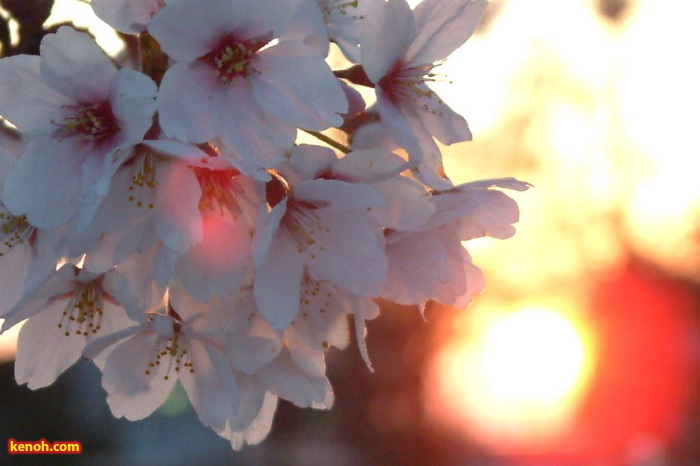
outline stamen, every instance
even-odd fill
[[[325,249],[321,240],[320,235],[330,232],[331,228],[323,224],[319,215],[314,212],[317,207],[308,203],[290,200],[287,211],[282,221],[297,244],[297,249],[299,253],[306,252],[312,260],[317,257],[313,249],[315,246],[321,251]]]
[[[152,201],[154,197],[154,191],[158,184],[156,180],[156,175],[157,157],[151,150],[147,148],[143,150],[138,150],[131,164],[130,181],[128,188],[129,193],[128,198],[128,202],[134,202],[138,208],[146,205],[152,210],[155,206]]]
[[[37,229],[28,222],[26,216],[15,216],[5,212],[0,212],[0,230],[2,241],[0,245],[0,257],[15,247],[23,244],[28,241],[31,244]]]
[[[195,174],[200,184],[201,190],[201,196],[199,204],[199,210],[203,213],[208,213],[218,209],[222,216],[226,210],[235,217],[240,212],[240,208],[234,194],[234,187],[233,178],[240,173],[235,169],[213,170],[200,167],[191,167]]]
[[[388,74],[380,80],[379,85],[387,97],[393,104],[398,105],[408,101],[418,105],[420,109],[427,111],[442,117],[442,112],[434,110],[427,102],[419,103],[422,99],[434,100],[439,106],[444,102],[438,97],[436,93],[425,85],[429,82],[436,82],[445,80],[444,76],[432,72],[433,69],[441,63],[409,66],[404,61],[397,61]]]
[[[174,333],[168,338],[160,335],[157,339],[147,367],[144,371],[145,375],[151,375],[153,370],[159,370],[155,367],[167,364],[167,369],[162,379],[168,380],[173,372],[177,375],[184,372],[194,373],[195,369],[191,357],[191,350],[188,338],[183,338],[181,332],[181,325],[177,322],[173,322],[173,327]]]
[[[247,40],[241,41],[232,36],[228,36],[221,40],[218,46],[208,54],[199,59],[208,64],[213,68],[216,75],[225,83],[233,83],[237,77],[247,78],[251,71],[258,72],[252,65],[253,62],[258,60],[257,52],[272,40],[272,33]]]
[[[102,321],[104,313],[104,297],[99,281],[91,281],[91,282],[79,284],[71,295],[69,300],[58,324],[58,328],[64,329],[64,336],[70,336],[71,334],[86,336],[90,334],[97,334],[102,327]]]
[[[359,4],[359,0],[322,0],[321,5],[326,20],[334,11],[339,11],[341,15],[353,20],[360,20],[364,18],[364,16],[355,14],[352,10],[357,8]]]
[[[106,101],[98,103],[86,103],[63,107],[72,110],[72,115],[64,118],[63,124],[53,123],[60,127],[56,134],[57,137],[62,140],[68,137],[78,136],[82,144],[93,143],[99,144],[120,130],[116,119],[112,112],[110,103]]]

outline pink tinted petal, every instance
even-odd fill
[[[202,240],[203,230],[199,205],[201,194],[201,189],[200,185],[191,169],[183,163],[168,163],[162,165],[159,170],[159,186],[157,202],[161,207],[157,214],[156,233],[163,243],[178,254],[184,254],[191,245],[197,244]]]
[[[445,58],[466,41],[473,33],[480,21],[489,2],[480,0],[463,0],[455,1],[433,0],[423,0],[414,10],[417,34],[407,53],[408,59],[417,64],[431,64]]]
[[[392,103],[386,95],[380,86],[376,87],[377,99],[376,107],[383,123],[389,127],[390,133],[394,140],[399,144],[405,148],[411,145],[415,145],[417,136],[414,133],[413,129],[407,120],[401,108]]]
[[[355,318],[355,328],[357,344],[358,344],[360,352],[370,372],[373,372],[374,370],[369,357],[366,341],[367,332],[365,322],[379,316],[379,307],[372,299],[352,299],[352,312]]]
[[[487,179],[466,183],[456,187],[461,190],[474,189],[484,189],[497,187],[498,188],[508,189],[520,191],[526,191],[533,186],[529,183],[520,181],[511,177],[506,178]]]
[[[334,164],[332,169],[334,177],[346,181],[363,182],[367,183],[372,182],[382,181],[399,174],[407,168],[406,163],[402,158],[390,151],[372,148],[373,149],[365,149],[355,150],[340,159]]]
[[[422,184],[405,177],[398,176],[379,183],[375,183],[371,186],[385,197],[387,203],[385,207],[373,209],[372,214],[383,227],[399,230],[412,230],[419,227],[427,221],[435,211],[435,205],[429,200],[429,196]]]
[[[471,258],[467,251],[462,248],[461,258],[456,260],[461,260],[464,268],[464,276],[465,286],[462,294],[457,294],[453,301],[442,300],[442,302],[462,308],[466,307],[475,297],[483,291],[485,285],[484,276],[480,269],[473,265]]]
[[[233,296],[239,292],[251,269],[250,264],[250,229],[242,217],[234,218],[230,215],[224,215],[217,210],[204,215],[202,219],[203,229],[203,236],[202,241],[190,248],[187,254],[181,257],[176,264],[176,276],[194,299],[204,302],[208,301],[213,293],[224,299]]]
[[[343,121],[339,114],[347,111],[347,101],[344,93],[322,57],[303,45],[295,42],[282,42],[258,53],[259,61],[254,64],[259,73],[252,75],[251,82],[255,99],[265,111],[284,121],[299,127],[314,130],[323,130],[331,126],[340,126]]]
[[[401,304],[409,304],[420,305],[436,296],[442,283],[452,281],[460,269],[453,270],[454,264],[450,262],[450,256],[442,241],[434,231],[427,231],[409,235],[398,241],[387,244],[387,255],[389,259],[389,267],[387,280],[382,289],[382,297]],[[458,239],[454,238],[455,243],[459,245]]]
[[[80,33],[67,26],[63,26],[54,34],[47,34],[41,42],[41,75],[45,82],[53,89],[71,98],[77,102],[98,102],[107,100],[111,80],[117,72],[116,67],[107,56],[87,34]]]
[[[257,269],[254,284],[254,292],[257,304],[261,313],[274,329],[280,331],[287,327],[299,312],[300,286],[303,273],[303,261],[296,248],[282,231],[278,231],[271,243],[269,250],[264,260]]]
[[[75,159],[75,149],[69,140],[60,142],[50,138],[39,138],[29,142],[24,153],[7,177],[5,183],[3,200],[7,208],[16,215],[25,214],[29,222],[34,226],[49,228],[63,225],[77,213],[82,195],[82,177],[79,164]]]
[[[153,16],[161,9],[164,4],[164,0],[143,0],[139,1],[127,0],[92,0],[91,5],[97,16],[104,21],[119,31],[128,34],[138,34],[145,30]]]
[[[368,297],[378,296],[380,287],[386,279],[387,263],[383,248],[383,236],[380,228],[367,220],[363,214],[344,211],[330,211],[326,209],[319,209],[323,224],[331,231],[321,230],[315,237],[316,241],[305,256],[305,262],[313,278],[319,280],[329,280],[350,292],[359,296]]]
[[[41,79],[40,72],[40,58],[35,56],[19,55],[0,59],[0,113],[5,118],[15,124],[24,134],[33,135],[45,133],[53,133],[56,129],[54,122],[62,122],[64,114],[62,106],[76,104],[73,100],[48,87]]]
[[[405,0],[391,0],[387,2],[381,1],[372,1],[363,25],[364,35],[361,40],[360,47],[361,62],[367,75],[373,83],[378,83],[398,60],[402,60],[415,34],[415,22],[413,14]]]
[[[480,193],[476,192],[471,195],[468,202],[478,202],[469,216],[458,218],[460,240],[466,240],[486,236],[502,239],[509,238],[515,234],[515,228],[511,225],[519,220],[519,210],[515,201],[500,191],[492,190],[485,190]]]
[[[436,138],[442,143],[447,145],[459,142],[468,141],[472,139],[472,135],[465,119],[460,115],[455,112],[436,95],[432,94],[430,98],[426,97],[422,97],[416,101],[414,105],[409,106],[407,105],[402,108],[406,118],[414,129],[418,125],[424,128],[426,133]],[[427,86],[421,86],[424,90],[428,90]]]
[[[211,103],[220,100],[223,92],[221,83],[209,67],[203,63],[178,63],[168,70],[164,76],[158,92],[157,105],[160,124],[166,136],[187,142],[206,142],[215,136],[215,117],[211,113]]]
[[[316,179],[300,183],[295,187],[294,192],[296,199],[311,203],[325,208],[325,210],[357,210],[364,211],[385,205],[385,201],[382,196],[367,184],[353,184],[337,180]]]

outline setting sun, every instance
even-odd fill
[[[465,325],[471,328],[466,337],[453,338],[445,344],[435,361],[431,387],[435,387],[436,415],[449,417],[449,422],[466,429],[485,445],[503,450],[514,448],[537,450],[541,443],[564,434],[587,385],[589,373],[594,359],[588,332],[578,318],[571,313],[545,307],[520,307],[510,312],[496,312],[482,307],[465,314]]]

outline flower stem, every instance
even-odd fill
[[[302,132],[303,131],[315,137],[345,154],[352,152],[350,148],[321,133],[316,131],[308,130],[302,128]]]

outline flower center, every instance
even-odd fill
[[[363,16],[354,14],[353,9],[357,9],[360,0],[320,0],[320,4],[325,18],[327,18],[336,11],[339,11],[341,15],[349,19],[356,20],[363,19]]]
[[[325,248],[321,236],[331,231],[330,227],[325,226],[322,222],[320,216],[313,211],[318,207],[305,202],[294,201],[290,198],[286,214],[282,220],[283,223],[296,243],[298,252],[308,252],[310,259],[315,259],[316,255],[313,249],[316,248],[322,252]]]
[[[439,104],[444,103],[432,90],[425,85],[426,82],[434,82],[439,75],[431,72],[435,65],[431,64],[426,65],[408,66],[404,61],[397,61],[389,72],[379,81],[379,85],[383,91],[385,96],[395,105],[399,105],[405,102],[410,102],[417,104],[420,99],[434,99]],[[435,113],[426,102],[420,108]]]
[[[80,104],[73,106],[68,106],[69,109],[73,110],[72,115],[64,118],[64,123],[59,125],[58,137],[62,139],[67,137],[78,136],[82,143],[101,143],[120,130],[116,119],[112,112],[110,103],[106,101],[104,102],[89,104]]]
[[[231,83],[238,77],[247,78],[251,70],[257,72],[251,64],[258,59],[257,52],[263,47],[271,41],[271,34],[247,40],[241,41],[231,36],[224,38],[215,49],[208,54],[200,58],[200,60],[210,65],[215,70],[215,74],[225,83],[227,82]]]
[[[0,246],[0,258],[11,249],[28,241],[31,242],[36,229],[27,220],[26,216],[14,216],[5,212],[0,212],[0,231],[2,235],[2,242]]]
[[[159,337],[147,369],[143,372],[149,376],[153,370],[167,362],[168,367],[164,376],[164,380],[168,380],[172,370],[179,374],[182,368],[190,373],[195,373],[187,338],[181,338],[180,327],[179,323],[173,321],[173,334],[169,338]]]
[[[199,204],[199,211],[204,214],[218,210],[224,216],[224,211],[228,211],[231,215],[235,215],[241,210],[234,194],[234,189],[233,177],[240,173],[235,169],[214,170],[200,167],[191,167],[196,176],[201,188],[201,196]]]
[[[72,294],[68,303],[62,314],[58,327],[64,330],[65,336],[69,336],[74,328],[74,334],[86,336],[98,333],[101,328],[102,320],[104,312],[104,298],[102,290],[99,283],[93,281],[86,283],[80,283]]]
[[[154,196],[154,191],[158,184],[156,180],[156,155],[150,149],[146,148],[143,150],[137,150],[131,164],[130,181],[128,188],[129,193],[128,198],[128,202],[134,202],[138,208],[146,205],[152,210],[155,206],[152,201]]]

